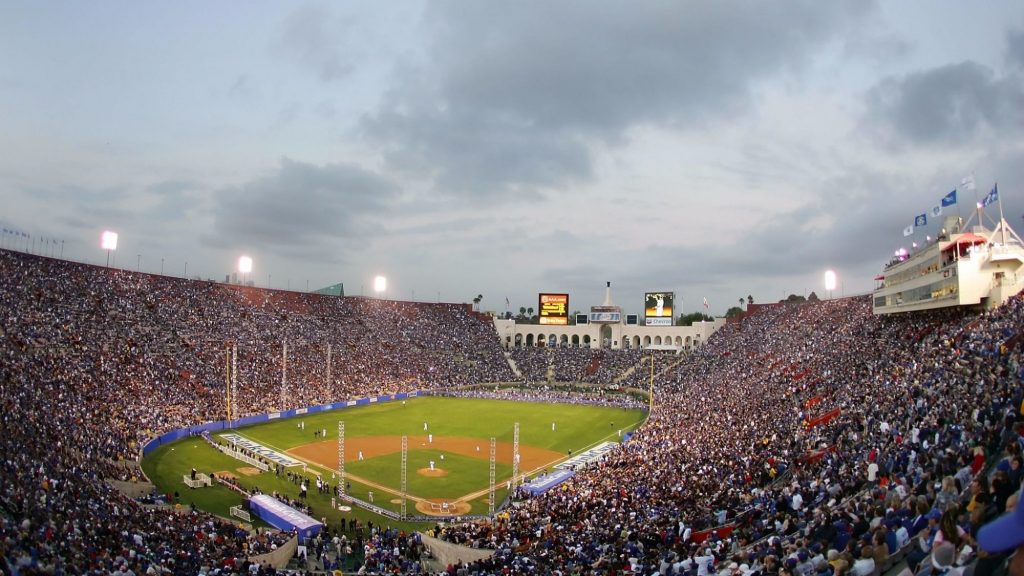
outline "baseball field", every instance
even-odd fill
[[[488,512],[491,437],[495,440],[495,497],[498,504],[505,498],[513,467],[514,427],[519,423],[519,473],[532,478],[568,457],[607,442],[616,442],[643,422],[645,411],[587,405],[439,397],[427,396],[316,413],[212,434],[214,440],[227,445],[226,434],[231,434],[302,463],[288,468],[292,475],[264,472],[218,451],[201,438],[192,438],[161,446],[143,460],[143,469],[163,493],[178,494],[178,501],[227,517],[229,508],[242,502],[242,495],[222,486],[190,489],[181,478],[192,470],[229,478],[247,491],[278,492],[296,499],[304,477],[309,485],[306,500],[317,517],[332,520],[354,517],[379,522],[382,517],[353,505],[352,510],[339,510],[330,493],[317,493],[314,480],[319,477],[333,488],[338,484],[339,422],[344,422],[344,468],[348,494],[396,514],[401,508],[401,448],[403,435],[407,443],[406,479],[407,515],[427,516],[458,514],[482,515]]]

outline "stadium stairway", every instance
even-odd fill
[[[510,368],[517,379],[522,379],[522,373],[519,369],[517,365],[512,357],[511,352],[506,351],[504,354],[506,360]]]

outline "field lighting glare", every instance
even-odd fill
[[[107,251],[106,262],[106,266],[110,267],[110,256],[111,252],[117,249],[118,233],[109,230],[103,232],[101,235],[101,248]]]
[[[252,259],[247,256],[243,256],[239,258],[238,265],[238,270],[240,273],[247,274],[252,271]]]
[[[835,272],[831,270],[827,270],[824,275],[825,287],[826,291],[832,292],[836,287],[837,278]]]
[[[374,289],[378,294],[383,293],[386,289],[387,282],[386,277],[382,276],[376,276],[374,279]]]
[[[116,250],[117,247],[118,235],[116,232],[110,231],[104,231],[101,236],[101,245],[102,249],[109,250]]]

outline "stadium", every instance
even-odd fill
[[[540,2],[264,3],[41,2],[0,4],[0,320],[0,575],[233,576],[396,574],[454,576],[1024,576],[1024,239],[1016,232],[1024,206],[1024,9],[1012,0],[975,5],[945,0],[790,2]]]
[[[969,516],[979,524],[994,518],[1019,479],[1020,337],[1024,301],[1018,295],[988,312],[957,308],[897,316],[873,315],[869,296],[763,307],[724,327],[692,353],[539,346],[505,352],[491,324],[464,305],[412,303],[275,291],[137,273],[3,250],[4,354],[4,556],[9,566],[22,566],[28,553],[42,572],[60,565],[68,573],[112,568],[122,562],[141,572],[151,564],[177,574],[270,561],[279,550],[314,549],[316,569],[418,572],[460,561],[480,572],[571,570],[575,567],[625,569],[687,562],[709,552],[722,561],[846,549],[833,527],[847,518],[876,518],[893,533],[925,503],[943,499],[944,479],[969,477],[997,459],[1013,463],[990,485],[992,499]],[[247,501],[267,494],[319,524],[271,532]],[[588,460],[575,460],[549,489],[530,489],[559,472],[555,465],[598,446],[606,447]],[[903,545],[879,560],[888,567],[915,551]],[[442,332],[459,334],[452,347],[427,346]],[[656,404],[648,414],[647,382],[652,364]],[[430,485],[431,473],[451,475],[451,482]],[[337,549],[323,534],[347,538]],[[277,568],[297,567],[288,556]]]

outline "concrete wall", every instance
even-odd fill
[[[513,320],[495,319],[494,323],[501,345],[506,348],[515,348],[517,335],[523,346],[548,345],[551,336],[555,337],[556,344],[595,348],[604,347],[602,335],[610,340],[608,347],[615,349],[651,348],[684,351],[695,349],[705,342],[711,335],[725,324],[725,318],[717,318],[713,321],[696,323],[691,326],[647,326],[618,324],[593,324],[558,326],[530,324],[518,324]]]

